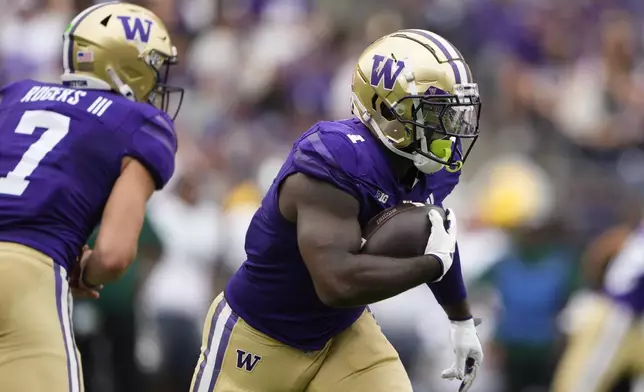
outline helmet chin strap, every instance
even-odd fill
[[[422,172],[427,174],[431,174],[436,172],[440,170],[446,166],[436,161],[430,159],[419,154],[417,154],[418,160],[414,162],[415,167]]]
[[[134,93],[130,86],[124,83],[123,82],[118,75],[113,69],[112,67],[106,67],[106,71],[108,75],[114,84],[118,88],[118,92],[129,100],[132,101],[137,101]]]

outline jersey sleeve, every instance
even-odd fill
[[[330,183],[360,201],[362,200],[362,192],[354,174],[357,166],[357,158],[356,153],[346,136],[339,132],[328,131],[319,126],[298,142],[293,151],[293,164],[296,171]]]
[[[467,293],[462,273],[459,250],[457,244],[453,259],[453,264],[440,282],[430,283],[428,285],[440,305],[445,305],[454,304],[464,300],[467,298]]]
[[[132,130],[130,136],[130,142],[125,152],[125,155],[134,158],[143,164],[153,177],[157,190],[162,189],[173,175],[175,168],[175,156],[177,149],[177,140],[176,135],[172,121],[160,112],[154,115],[143,118],[139,125]]]
[[[453,258],[453,263],[450,269],[445,275],[441,281],[428,284],[439,304],[444,305],[453,304],[467,299],[467,292],[463,278],[458,243]],[[461,171],[453,172],[443,170],[436,174],[441,176],[439,186],[433,190],[434,204],[443,207],[443,203],[445,199],[454,189],[459,181]]]
[[[445,199],[449,196],[459,182],[460,171],[455,173],[445,173],[445,181],[442,181],[440,186],[437,187],[433,192],[434,200],[434,204],[443,207],[443,203]]]

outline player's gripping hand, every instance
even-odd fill
[[[451,321],[450,334],[450,338],[455,354],[455,360],[451,367],[442,372],[442,378],[450,380],[456,379],[463,380],[458,392],[465,392],[471,387],[478,369],[482,363],[484,357],[481,345],[476,331],[476,327],[474,319],[462,321]]]
[[[443,265],[442,274],[436,281],[440,281],[450,268],[453,262],[453,257],[455,250],[457,229],[456,218],[453,210],[447,208],[445,221],[436,210],[431,209],[428,215],[432,228],[425,251],[425,255],[431,255],[439,259]]]
[[[82,250],[81,256],[78,259],[74,265],[70,274],[69,283],[73,296],[76,297],[98,299],[100,296],[100,291],[103,287],[102,286],[92,287],[86,285],[83,279],[83,273],[92,251],[86,244]]]

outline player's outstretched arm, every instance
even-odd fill
[[[280,210],[287,219],[297,223],[298,244],[305,263],[312,277],[317,294],[323,303],[335,307],[350,307],[370,304],[396,295],[430,280],[436,280],[442,275],[443,265],[435,256],[427,255],[403,260],[357,253],[361,247],[361,229],[358,221],[359,203],[354,197],[328,183],[297,173],[286,179],[280,191]]]
[[[81,278],[83,283],[89,286],[98,286],[118,279],[125,271],[136,256],[138,240],[144,219],[147,201],[155,189],[154,180],[146,168],[136,160],[131,158],[124,158],[124,167],[112,190],[104,210],[98,235],[94,248],[84,267]]]

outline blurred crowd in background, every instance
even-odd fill
[[[486,361],[472,392],[546,392],[567,334],[574,326],[574,313],[584,294],[596,288],[613,242],[605,235],[639,220],[644,192],[644,46],[644,1],[636,0],[145,0],[136,2],[149,7],[167,23],[182,60],[172,75],[172,83],[186,87],[186,97],[176,123],[180,141],[176,174],[165,190],[153,196],[141,240],[138,259],[122,281],[106,288],[98,302],[76,301],[74,318],[77,342],[83,355],[87,392],[186,391],[199,350],[201,329],[208,304],[246,257],[243,246],[246,227],[293,141],[317,120],[348,118],[351,75],[357,56],[373,39],[402,28],[425,28],[443,35],[461,50],[478,81],[483,101],[481,135],[463,171],[462,182],[446,203],[457,211],[462,264],[476,316],[485,318],[479,332],[485,345]],[[0,82],[5,83],[25,77],[55,82],[61,72],[61,34],[75,13],[95,3],[90,0],[0,0]],[[440,371],[452,362],[446,318],[425,286],[373,306],[382,327],[399,352],[418,392],[456,391],[457,384],[440,380]]]

